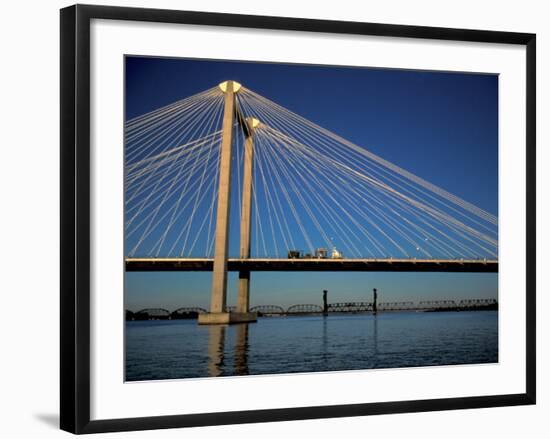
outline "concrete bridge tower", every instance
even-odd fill
[[[199,315],[199,324],[223,324],[256,321],[257,317],[256,313],[249,312],[249,292],[250,272],[239,272],[239,279],[238,303],[236,312],[227,312],[227,270],[229,225],[231,198],[231,173],[233,134],[236,110],[235,105],[235,95],[242,85],[234,81],[224,81],[219,86],[225,95],[220,158],[218,201],[216,220],[214,261],[212,281],[210,312]],[[254,130],[259,124],[258,119],[250,118],[241,124],[245,134],[242,208],[240,242],[240,258],[250,258],[251,208],[252,178],[254,145],[253,140]]]

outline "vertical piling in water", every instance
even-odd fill
[[[373,290],[373,315],[377,315],[377,290],[375,287]]]
[[[328,292],[327,290],[323,290],[323,315],[326,316],[328,315],[328,304],[327,300]]]

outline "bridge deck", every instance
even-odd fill
[[[229,258],[228,263],[228,271],[360,271],[399,272],[465,272],[498,273],[498,261],[494,260],[416,259],[320,259],[316,258],[306,259],[279,259],[261,258],[241,259]],[[213,259],[203,258],[125,258],[126,270],[134,272],[145,271],[211,271],[213,267]]]

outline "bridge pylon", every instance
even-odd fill
[[[240,259],[250,259],[251,225],[252,195],[253,163],[254,163],[254,130],[260,123],[258,119],[250,117],[244,121],[244,128],[246,135],[244,146],[244,164],[242,194],[242,202],[240,232]],[[251,274],[249,270],[241,270],[239,273],[239,279],[237,303],[237,312],[245,313],[249,313],[250,277]]]
[[[227,310],[227,273],[228,243],[231,196],[231,173],[233,134],[233,129],[236,111],[235,106],[235,95],[242,85],[234,81],[224,81],[219,86],[225,95],[220,162],[218,199],[215,236],[215,245],[210,312],[199,315],[198,324],[224,324],[257,321],[257,313],[249,312],[249,293],[250,271],[239,272],[239,285],[237,309],[234,313]],[[240,245],[240,258],[250,258],[251,204],[253,160],[254,147],[253,142],[254,130],[260,122],[256,119],[250,118],[245,121],[243,128],[245,132],[243,186]]]

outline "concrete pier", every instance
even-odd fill
[[[198,324],[218,324],[225,325],[223,324],[242,323],[253,322],[257,320],[257,313],[253,312],[223,312],[215,313],[211,312],[199,314],[198,319]]]

